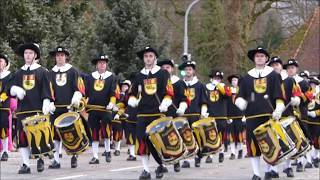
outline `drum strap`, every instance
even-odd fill
[[[17,112],[16,115],[19,115],[33,113],[40,113],[43,111],[37,110],[33,110],[31,111],[25,111]]]
[[[0,111],[10,111],[10,108],[0,108]]]
[[[266,117],[267,116],[268,117],[272,115],[269,113],[264,113],[266,114],[261,114],[257,115],[249,116],[246,117],[246,120],[249,120],[261,117]]]
[[[155,117],[156,116],[165,117],[165,114],[159,113],[155,114],[138,114],[137,117]]]

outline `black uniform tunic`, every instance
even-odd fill
[[[10,104],[10,83],[11,85],[13,75],[12,74],[10,71],[5,71],[0,73],[0,100],[1,98],[0,107],[0,138],[3,139],[7,137],[8,137],[9,124]]]

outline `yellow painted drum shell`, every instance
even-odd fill
[[[79,114],[75,112],[69,112],[63,114],[56,118],[54,125],[57,130],[59,136],[62,141],[63,146],[65,149],[67,154],[71,155],[80,154],[86,150],[88,148],[89,144],[89,140],[86,133],[85,129]]]
[[[271,119],[257,127],[253,132],[258,142],[259,147],[264,159],[268,164],[272,165],[276,165],[280,163],[284,160],[290,157],[297,152],[294,143],[285,131],[279,122]]]
[[[147,126],[146,131],[148,135],[148,137],[155,148],[160,157],[165,164],[173,164],[177,162],[184,157],[184,156],[187,152],[186,148],[183,143],[182,139],[180,136],[178,131],[173,124],[172,119],[167,117],[163,117],[155,120]]]
[[[172,120],[182,139],[184,144],[186,147],[188,152],[187,153],[185,157],[186,158],[188,158],[194,156],[198,151],[199,147],[194,136],[193,130],[190,127],[188,121],[185,117],[177,117]]]
[[[197,141],[199,145],[201,153],[205,156],[216,153],[220,148],[221,146],[221,140],[218,134],[215,119],[211,117],[207,117],[209,118],[204,118],[197,121],[192,124],[192,127],[194,131],[196,138]]]
[[[53,136],[51,130],[50,120],[48,115],[33,115],[35,116],[27,117],[28,118],[22,120],[22,123],[24,131],[25,132],[27,137],[28,143],[31,149],[31,157],[33,158],[37,158],[43,156],[48,156],[52,157],[53,155],[54,144],[53,143]]]
[[[294,143],[295,143],[295,148],[299,151],[291,157],[291,159],[295,159],[301,156],[302,156],[311,148],[310,145],[309,141],[304,134],[295,116],[290,116],[289,117],[281,119],[280,123]]]

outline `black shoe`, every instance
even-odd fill
[[[8,153],[7,152],[3,152],[1,159],[1,161],[7,161],[8,159]]]
[[[44,170],[44,162],[40,157],[37,161],[37,171],[39,172],[43,172]]]
[[[167,167],[163,166],[164,165],[159,165],[157,168],[163,173],[168,173],[168,171]]]
[[[73,155],[71,159],[71,168],[76,168],[77,166],[77,159],[76,155]]]
[[[60,169],[61,168],[60,163],[58,163],[55,159],[50,166],[49,164],[49,167],[47,168],[52,169]]]
[[[163,173],[162,168],[163,166],[160,165],[160,167],[159,165],[155,171],[156,177],[157,179],[161,179],[163,177]]]
[[[297,166],[298,163],[297,160],[293,160],[295,161],[290,164],[293,166]]]
[[[105,150],[102,154],[102,156],[106,156],[106,152],[107,153]]]
[[[259,176],[255,175],[252,177],[252,180],[261,180],[261,178]]]
[[[18,172],[18,174],[30,174],[31,172],[30,168],[26,165],[24,163],[23,166],[22,165]]]
[[[212,163],[212,158],[210,156],[206,156],[208,157],[206,158],[205,163]]]
[[[316,159],[312,159],[313,166],[316,168],[319,168],[319,158],[314,158]]]
[[[195,167],[200,167],[201,158],[197,157],[195,157]]]
[[[148,172],[144,170],[139,177],[139,180],[151,180],[151,174]]]
[[[99,164],[99,160],[97,158],[93,157],[89,162],[89,164]]]
[[[175,163],[174,166],[174,171],[176,172],[180,172],[180,163],[178,162],[179,163]]]
[[[264,180],[272,180],[272,176],[271,172],[265,172]]]
[[[137,160],[136,157],[135,157],[131,155],[129,155],[129,158],[128,156],[127,161],[136,161]]]
[[[238,158],[237,156],[238,159],[242,159],[243,155],[243,150],[239,150],[238,153]]]
[[[120,156],[120,151],[118,150],[117,149],[114,153],[115,156]]]
[[[286,169],[282,171],[285,173],[286,173],[287,177],[294,177],[293,170],[292,168],[286,168]]]
[[[232,153],[229,159],[232,160],[236,159],[235,158],[235,154]]]
[[[271,172],[271,177],[274,178],[279,178],[279,173],[275,171],[271,170],[270,174]]]
[[[190,168],[190,163],[188,161],[184,161],[181,167],[182,168]]]
[[[306,170],[307,169],[313,168],[312,163],[307,162],[307,164],[305,166]]]
[[[296,172],[303,172],[304,170],[304,168],[301,162],[299,163],[297,163]]]
[[[222,163],[224,160],[224,154],[223,153],[219,153],[219,163]]]
[[[59,154],[59,158],[62,158],[63,157],[62,154]]]
[[[111,162],[111,152],[106,152],[106,162]]]

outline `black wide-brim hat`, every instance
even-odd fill
[[[310,77],[312,78],[309,78],[309,83],[313,83],[317,85],[319,85],[319,83],[320,83],[318,78],[314,77]]]
[[[186,66],[187,67],[192,67],[194,70],[196,67],[196,62],[194,61],[187,61],[183,62],[180,66],[179,64],[179,68],[178,66],[179,70],[184,70]]]
[[[91,60],[92,64],[96,65],[98,61],[102,61],[109,62],[109,57],[106,55],[100,55],[96,57]]]
[[[33,50],[37,55],[37,58],[35,59],[40,59],[40,46],[36,43],[25,43],[27,44],[23,44],[19,46],[17,50],[17,54],[22,57],[24,57],[24,51],[27,49]]]
[[[237,74],[233,74],[227,77],[227,78],[229,82],[230,83],[231,83],[233,78],[237,78],[240,82],[241,76],[242,75]]]
[[[153,48],[149,46],[146,47],[142,50],[141,50],[136,53],[139,58],[142,59],[143,59],[144,53],[149,52],[153,52],[157,58],[158,56],[158,55],[157,51]]]
[[[9,60],[7,55],[2,53],[0,53],[0,58],[5,60],[7,66],[9,64]]]
[[[54,50],[49,52],[49,55],[53,57],[58,53],[63,53],[67,56],[71,55],[70,54],[70,53],[65,47],[59,46],[58,47],[54,49]]]
[[[131,84],[131,81],[129,80],[125,80],[119,83],[121,87],[123,85],[128,85],[130,88]]]
[[[254,57],[256,53],[262,53],[266,55],[268,59],[267,60],[268,63],[270,56],[268,52],[260,46],[259,45],[256,49],[250,50],[249,50],[247,54],[248,58],[252,61],[254,61]]]
[[[285,65],[282,67],[285,69],[287,69],[288,66],[293,66],[291,65],[298,67],[299,67],[298,62],[294,59],[289,59]]]
[[[174,67],[174,61],[169,59],[164,59],[160,61],[158,61],[157,65],[159,66],[166,65],[164,64],[169,65],[173,67]]]
[[[279,64],[283,65],[283,63],[279,56],[275,56],[271,58],[268,64],[270,66],[274,63],[281,63]]]
[[[222,71],[213,69],[212,71],[211,69],[211,72],[208,76],[211,78],[215,77],[219,77],[219,78],[223,79],[224,73]]]

